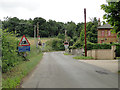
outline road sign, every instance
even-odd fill
[[[18,49],[19,52],[23,52],[30,51],[30,46],[19,46]]]
[[[19,46],[30,46],[30,44],[26,37],[25,36],[24,34],[19,43]]]
[[[24,34],[20,41],[18,46],[18,50],[19,52],[23,52],[30,51],[30,44],[25,36]]]
[[[69,43],[68,42],[64,42],[64,45],[69,45]]]
[[[65,45],[63,46],[67,49],[69,45]]]
[[[69,42],[64,42],[64,47],[67,49],[69,45]]]

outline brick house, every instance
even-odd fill
[[[111,33],[110,30],[114,28],[110,26],[112,25],[108,24],[103,24],[105,25],[100,26],[97,28],[98,32],[98,43],[108,43],[117,42],[117,34],[115,33]]]

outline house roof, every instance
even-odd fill
[[[113,27],[109,24],[105,24],[96,28],[100,29],[112,29]]]

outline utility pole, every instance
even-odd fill
[[[37,47],[38,47],[37,43],[36,34],[36,25],[34,25],[34,38],[36,46]]]
[[[65,30],[65,39],[67,43],[67,30]]]
[[[34,25],[34,40],[36,37],[36,25]]]
[[[39,22],[37,22],[37,41],[36,45],[37,43],[36,47],[38,48],[38,43],[39,31]]]
[[[39,36],[39,22],[37,22],[37,39]]]
[[[87,47],[86,42],[87,44],[86,37],[86,8],[84,8],[84,13],[85,25],[85,57],[87,57]]]

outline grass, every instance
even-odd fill
[[[95,59],[93,57],[89,57],[81,56],[75,56],[77,57],[73,57],[73,59],[86,59],[84,60]]]
[[[64,55],[71,55],[73,54],[64,53]]]
[[[31,45],[31,51],[26,53],[28,54],[27,57],[29,60],[30,61],[22,61],[17,65],[11,69],[11,70],[6,73],[3,73],[2,76],[2,88],[18,88],[20,86],[21,80],[31,72],[36,66],[40,61],[41,60],[43,55],[41,51],[40,53],[40,48],[36,48],[36,45],[30,42],[34,41],[33,40],[31,37],[31,39],[29,38],[30,43]]]
[[[31,71],[34,69],[32,68],[36,68],[35,67],[40,61],[42,57],[42,53],[40,54],[39,54],[36,56],[31,58],[30,61],[24,61],[20,63],[20,64],[16,66],[10,71],[2,75],[3,79],[2,86],[4,88],[16,88],[16,86],[19,86],[22,79],[23,78]]]
[[[116,57],[116,59],[120,59],[120,57]]]

